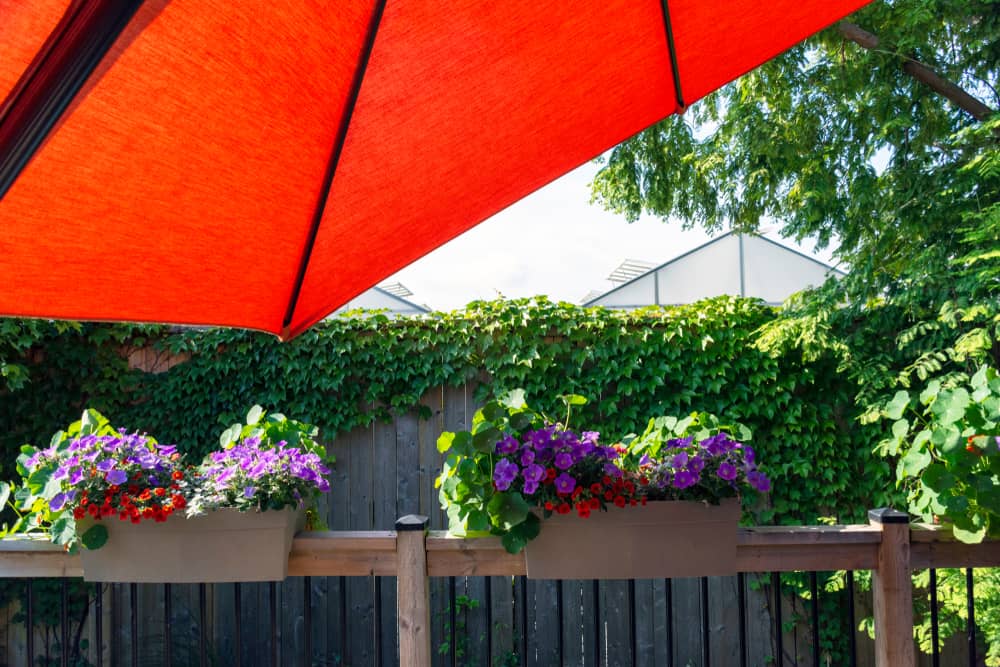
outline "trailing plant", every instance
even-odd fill
[[[981,542],[984,537],[1000,537],[1000,376],[995,369],[983,365],[967,382],[945,384],[939,379],[933,379],[919,395],[902,390],[885,406],[882,415],[893,422],[892,436],[879,444],[879,453],[900,457],[897,467],[897,482],[907,490],[910,512],[929,522],[940,520],[949,524],[956,538],[967,543]]]

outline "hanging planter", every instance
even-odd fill
[[[731,497],[716,505],[690,501],[654,501],[642,506],[620,508],[611,506],[607,511],[594,511],[586,519],[572,514],[552,516],[546,520],[538,537],[527,544],[525,551],[528,578],[540,579],[631,579],[731,575],[736,572],[737,527],[741,512],[739,500]]]
[[[86,581],[164,583],[232,582],[241,581],[279,581],[286,578],[288,558],[294,534],[304,526],[305,510],[289,508],[259,512],[226,508],[189,518],[174,514],[162,523],[144,522],[135,524],[115,519],[103,521],[108,531],[108,540],[99,550],[82,549],[80,553]]]

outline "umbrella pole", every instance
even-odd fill
[[[425,516],[408,515],[397,520],[395,527],[397,535],[397,619],[399,634],[399,667],[431,667],[431,648],[429,594],[426,547],[425,542],[428,520]]]

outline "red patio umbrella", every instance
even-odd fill
[[[308,2],[176,0],[0,0],[0,255],[0,314],[70,319],[148,321],[247,327],[292,337],[377,282],[534,190],[651,124],[688,105],[862,5],[866,0],[508,0]]]

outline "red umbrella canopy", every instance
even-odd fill
[[[0,202],[0,314],[88,320],[150,321],[247,327],[292,337],[380,280],[581,163],[707,94],[865,4],[867,0],[565,0],[303,2],[191,0],[0,0],[0,160],[6,159],[7,190]]]

